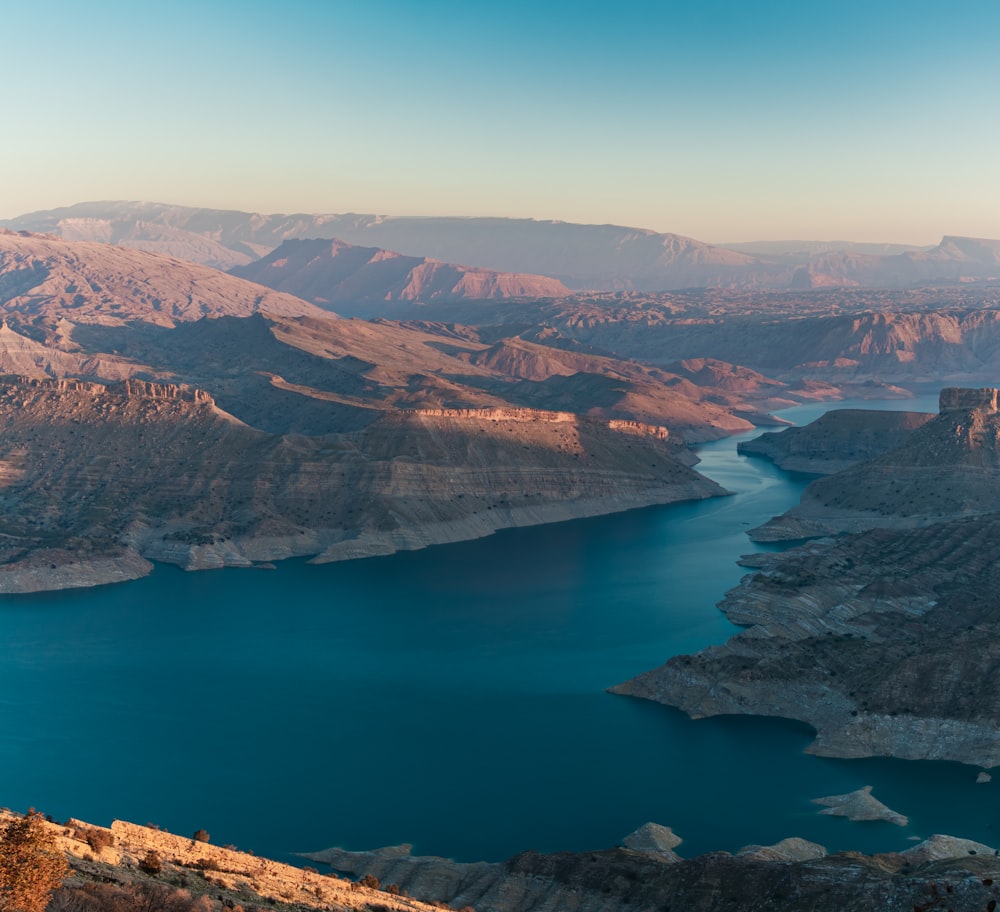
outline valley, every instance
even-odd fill
[[[521,837],[486,838],[477,870],[401,852],[327,854],[342,871],[379,870],[422,893],[501,908],[510,889],[543,904],[642,871],[647,892],[621,888],[618,904],[695,894],[706,876],[723,892],[752,888],[838,898],[846,877],[904,907],[929,886],[910,872],[951,856],[906,861],[902,850],[869,862],[784,845],[804,801],[893,782],[877,768],[781,766],[810,739],[799,729],[742,730],[728,716],[778,717],[810,725],[812,755],[951,763],[950,773],[925,773],[949,794],[964,793],[967,768],[999,765],[992,605],[995,530],[1000,302],[991,243],[949,238],[934,250],[728,250],[654,233],[591,232],[590,263],[605,284],[552,252],[581,226],[355,218],[353,235],[323,237],[349,218],[277,217],[249,222],[240,214],[124,204],[15,219],[0,237],[0,507],[0,591],[16,606],[118,583],[123,602],[111,625],[131,629],[139,585],[157,627],[183,591],[216,593],[178,614],[179,657],[209,650],[224,680],[263,706],[280,694],[282,724],[296,702],[308,783],[335,767],[339,783],[378,778],[404,829],[447,852],[475,851],[467,817],[427,768],[421,773],[454,818],[424,830],[429,811],[372,751],[393,730],[439,759],[444,744],[472,765],[441,772],[472,794],[513,775],[525,807],[558,790],[564,821],[547,834],[546,851],[497,862]],[[760,842],[752,852],[677,861],[614,848],[594,858],[551,852],[605,846],[651,803],[663,822],[691,828],[695,852]],[[648,764],[651,750],[692,788],[691,801],[660,796],[643,776],[625,790],[619,764],[591,745],[577,767],[557,758],[556,745],[582,739],[596,719]],[[757,768],[756,819],[695,825],[702,791],[729,774],[712,760],[719,739]],[[476,706],[484,701],[517,719],[568,773],[564,789],[535,780],[535,763],[506,752]],[[755,483],[802,495],[748,521],[725,505],[747,497],[746,477],[712,454],[736,434],[745,458],[774,460]],[[586,844],[576,792],[595,772],[623,801]],[[785,429],[785,408],[849,399],[896,400],[899,412],[831,411],[811,426]],[[326,823],[299,831],[315,845],[385,845],[385,829]],[[888,797],[910,839],[947,820],[909,788]],[[611,689],[702,717],[723,716],[721,729],[650,714],[600,690],[666,658],[666,664]],[[274,696],[215,636],[235,634],[262,664],[272,640],[289,654],[274,663]],[[872,851],[877,838],[815,820],[793,834]],[[352,747],[331,766],[335,735],[301,734],[332,700]],[[534,640],[507,654],[505,630],[540,625],[540,636],[570,644],[529,664]],[[423,563],[378,564],[423,548],[496,536],[499,543],[454,559],[434,548]],[[607,539],[569,522],[541,539],[502,538],[559,522],[617,514]],[[281,746],[287,732],[222,701],[217,712]],[[164,567],[249,574],[246,584],[190,584]],[[583,604],[587,617],[625,612],[595,634],[563,630]],[[146,654],[153,681],[139,689],[144,706],[173,702],[155,681],[171,676]],[[483,612],[485,628],[453,650],[455,619]],[[552,568],[577,582],[597,565],[609,578],[571,596]],[[904,410],[911,398],[942,388],[939,415]],[[305,639],[272,627],[276,603],[306,631]],[[968,816],[947,830],[988,840],[983,821]],[[105,675],[103,645],[89,643],[79,661]],[[367,569],[301,580],[358,558]],[[711,534],[690,545],[688,523],[708,523]],[[380,575],[400,576],[402,589],[382,592]],[[479,245],[511,256],[462,258]],[[156,709],[163,731],[188,730]],[[806,487],[783,471],[821,476]],[[614,269],[600,245],[618,244]],[[226,798],[222,764],[212,788]],[[595,893],[588,908],[617,908]],[[267,775],[247,772],[263,796]],[[591,671],[572,672],[584,649]],[[351,605],[364,589],[379,603]],[[407,627],[392,607],[419,615]],[[428,663],[440,671],[424,691]],[[496,818],[496,795],[481,803]]]

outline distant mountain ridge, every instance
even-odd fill
[[[539,275],[504,272],[445,263],[423,257],[407,256],[375,247],[360,247],[335,239],[291,239],[261,259],[229,270],[231,274],[299,297],[349,316],[382,315],[385,311],[384,305],[371,313],[372,305],[395,301],[477,300],[516,297],[559,297],[569,294],[569,289],[557,280]]]
[[[23,215],[0,224],[11,229],[51,233],[73,240],[94,240],[163,253],[223,269],[247,265],[291,239],[338,239],[347,243],[502,272],[553,277],[572,289],[662,291],[697,288],[807,289],[833,287],[903,288],[924,285],[1000,281],[1000,240],[947,236],[934,248],[794,241],[717,246],[679,235],[629,227],[508,218],[389,216],[356,213],[269,215],[142,202],[110,201],[86,203]]]

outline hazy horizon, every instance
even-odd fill
[[[218,0],[208,6],[180,0],[163,9],[138,8],[121,0],[98,0],[85,6],[57,0],[43,8],[20,5],[6,11],[7,71],[24,81],[7,99],[0,219],[89,200],[154,200],[170,204],[261,212],[489,216],[621,225],[683,235],[712,243],[824,239],[931,246],[947,235],[1000,238],[1000,175],[993,162],[1000,126],[989,114],[1000,73],[995,47],[1000,7],[970,0],[943,7],[927,2],[847,2],[793,6],[779,2],[629,3],[620,7],[565,2],[478,4],[433,0],[422,4],[385,0],[365,4]]]

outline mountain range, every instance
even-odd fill
[[[26,214],[0,224],[11,229],[55,234],[70,240],[94,240],[168,254],[223,269],[248,265],[291,239],[338,239],[344,243],[395,250],[403,255],[509,273],[550,277],[575,290],[628,290],[657,291],[701,287],[785,289],[789,290],[831,287],[905,287],[1000,280],[1000,241],[947,236],[933,248],[910,248],[903,245],[834,244],[798,241],[716,246],[683,236],[629,227],[504,218],[396,217],[365,214],[269,215],[148,203],[115,201],[82,203],[69,207]]]

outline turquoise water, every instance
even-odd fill
[[[276,856],[338,845],[358,849],[411,841],[416,851],[468,860],[504,858],[522,849],[583,850],[610,846],[648,819],[675,827],[688,854],[799,835],[836,848],[905,848],[909,837],[947,831],[992,842],[999,819],[994,785],[974,786],[974,770],[954,764],[827,760],[804,755],[810,730],[784,720],[733,718],[692,721],[671,709],[604,693],[606,687],[686,651],[725,639],[733,630],[714,604],[742,575],[734,559],[754,549],[744,531],[793,504],[806,483],[762,461],[738,457],[733,438],[704,447],[702,469],[736,496],[502,533],[482,540],[348,563],[317,566],[290,560],[274,570],[226,570],[189,574],[164,566],[142,581],[91,590],[4,598],[0,603],[0,764],[3,804],[106,824],[116,817],[187,833],[204,826],[214,840]],[[818,816],[808,799],[865,786],[913,821],[906,829]]]

